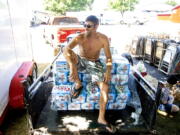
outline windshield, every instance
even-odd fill
[[[61,24],[65,25],[74,24],[79,24],[79,22],[77,18],[67,17],[61,17],[59,18],[54,18],[53,25],[63,25]]]

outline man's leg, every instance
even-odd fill
[[[105,115],[106,107],[108,100],[108,93],[109,89],[108,84],[107,84],[104,82],[99,82],[97,83],[100,89],[100,102],[99,103],[100,107],[99,112],[98,123],[104,124],[108,124],[106,120],[105,119]]]
[[[66,59],[68,64],[69,64],[70,72],[70,76],[69,76],[70,78],[69,79],[74,82],[75,82],[75,88],[77,89],[81,87],[82,85],[80,80],[78,76],[77,65],[78,61],[78,57],[77,56],[71,49],[67,49],[66,52],[65,50],[63,54],[65,58]]]

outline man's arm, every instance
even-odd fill
[[[110,50],[110,46],[108,38],[105,36],[105,38],[104,42],[105,40],[104,45],[104,50],[106,58],[106,71],[104,80],[107,84],[108,80],[109,82],[111,78],[111,74],[112,62],[112,58]]]
[[[77,37],[73,38],[71,42],[65,47],[64,52],[67,52],[70,48],[71,50],[78,45],[79,38],[79,34]]]

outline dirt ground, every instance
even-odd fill
[[[5,121],[4,125],[2,126],[2,130],[4,134],[5,135],[28,135],[28,130],[27,119],[26,115],[27,116],[26,110],[17,110],[15,111],[10,111],[6,120]],[[178,135],[180,132],[180,112],[173,117],[167,116],[163,116],[159,114],[157,114],[157,118],[156,125],[157,133],[160,135]],[[148,80],[155,86],[157,85],[157,82],[159,78],[156,77],[160,75],[156,75],[154,78],[153,75],[149,75],[145,78]],[[46,63],[39,63],[38,66],[39,71],[38,73],[39,75],[48,64]],[[178,101],[175,102],[180,105],[180,100]]]

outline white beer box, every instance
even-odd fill
[[[98,86],[90,82],[90,83],[87,84],[86,87],[87,94],[89,95],[98,93],[100,90]]]
[[[72,84],[70,83],[66,84],[58,85],[54,86],[53,91],[58,91],[60,93],[70,93],[72,88]]]
[[[69,71],[69,69],[68,65],[66,61],[56,61],[55,64],[55,68],[56,72],[65,72]]]
[[[108,93],[108,103],[113,103],[115,101],[116,97],[117,96],[113,93]]]
[[[90,74],[84,73],[82,79],[83,82],[88,82],[88,83],[92,81],[91,76]]]
[[[128,83],[128,75],[127,75],[113,74],[112,76],[111,83],[115,85],[124,85]]]
[[[75,103],[84,103],[86,100],[86,94],[84,88],[81,92],[81,94],[77,97],[79,98],[73,99],[72,98],[72,102]]]
[[[98,103],[100,98],[100,93],[98,92],[99,93],[88,95],[87,94],[86,102],[89,102]]]
[[[94,109],[95,109],[99,110],[100,106],[99,103],[95,103],[94,105]],[[108,109],[108,104],[107,102],[106,109]]]
[[[129,92],[130,91],[128,87],[128,85],[114,85],[116,93],[119,94],[120,93]]]
[[[85,102],[87,103],[82,103],[81,105],[81,109],[84,110],[93,110],[94,108],[94,103],[89,103]]]
[[[68,110],[81,110],[81,104],[79,103],[68,103]]]
[[[54,75],[54,79],[55,85],[59,85],[68,83],[68,74],[70,73],[66,72],[62,73],[63,72],[56,72]]]
[[[59,100],[55,100],[51,102],[51,109],[55,111],[60,110],[67,110],[67,103],[63,103],[58,101]]]
[[[126,107],[126,103],[121,103],[115,102],[117,103],[109,103],[108,106],[108,110],[121,110],[125,108]]]
[[[66,102],[66,103],[71,101],[71,98],[69,93],[54,93],[53,91],[52,96],[52,101],[65,102]]]
[[[117,94],[115,102],[127,102],[130,97],[130,92],[124,92],[126,93],[121,93]]]

